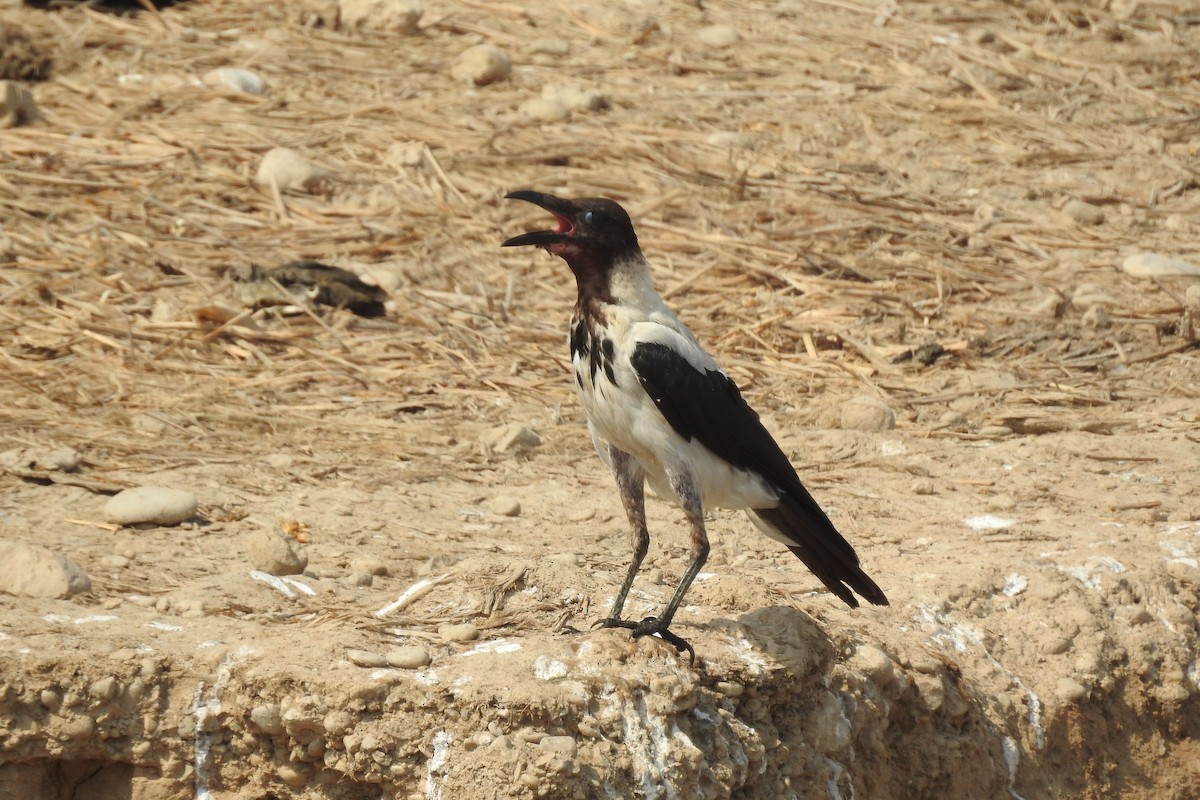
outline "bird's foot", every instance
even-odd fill
[[[638,622],[616,618],[599,619],[591,628],[624,628],[632,631],[631,638],[636,639],[650,635],[655,635],[675,648],[677,653],[688,652],[690,663],[695,663],[695,650],[686,640],[670,631],[667,623],[662,623],[658,617],[650,616]]]

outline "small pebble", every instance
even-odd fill
[[[1059,700],[1068,704],[1074,704],[1086,699],[1089,694],[1088,689],[1078,682],[1072,679],[1063,677],[1056,682],[1055,693]]]
[[[293,788],[301,788],[308,782],[307,772],[290,764],[280,765],[276,771],[278,776],[284,783]]]
[[[174,526],[195,516],[198,507],[195,495],[188,491],[155,486],[141,486],[135,488],[123,490],[111,498],[104,507],[103,514],[106,521],[125,526],[151,524],[163,526]]]
[[[95,731],[95,720],[90,716],[83,715],[72,717],[66,720],[61,726],[60,731],[65,738],[78,740],[91,737]]]
[[[368,588],[373,585],[374,578],[370,573],[362,572],[353,572],[343,578],[343,582],[347,585],[353,587]]]
[[[482,436],[482,443],[495,452],[500,453],[514,451],[523,451],[540,446],[542,441],[540,436],[533,430],[518,423],[513,423],[492,429]]]
[[[1101,330],[1111,327],[1112,323],[1105,309],[1102,305],[1093,305],[1081,316],[1081,322],[1084,326]]]
[[[280,453],[266,455],[263,459],[264,463],[274,469],[281,470],[285,470],[291,468],[296,460],[292,455]]]
[[[1012,429],[1006,426],[998,425],[988,425],[980,428],[978,432],[981,437],[986,438],[1003,438],[1012,435]]]
[[[326,714],[323,720],[323,726],[325,731],[328,735],[341,737],[348,733],[355,726],[355,716],[349,712],[344,710],[335,710]]]
[[[332,175],[329,171],[319,167],[297,151],[290,148],[276,147],[266,153],[261,162],[254,179],[257,184],[264,187],[276,186],[280,191],[311,191],[319,188]]]
[[[89,694],[93,697],[100,700],[112,700],[121,692],[121,686],[117,679],[111,676],[108,676],[91,683],[88,688]]]
[[[388,665],[398,669],[418,669],[428,665],[431,661],[430,654],[425,647],[419,645],[396,646],[387,652],[385,658]]]
[[[944,426],[957,426],[966,424],[968,418],[961,411],[951,410],[947,410],[939,416],[939,425]]]
[[[568,119],[571,113],[570,109],[559,100],[542,97],[529,98],[518,107],[518,113],[525,119],[536,122],[556,122]]]
[[[1010,511],[1016,508],[1017,503],[1011,495],[1005,494],[999,494],[989,498],[987,502],[987,509],[997,511]]]
[[[489,44],[479,44],[467,49],[456,58],[450,72],[452,77],[458,80],[480,86],[486,85],[507,79],[512,72],[512,61],[507,52],[497,46]]]
[[[273,575],[300,575],[308,565],[307,551],[290,537],[286,536],[278,531],[277,526],[273,525],[267,528],[261,528],[248,535],[246,540],[247,556],[252,568]]]
[[[571,85],[547,85],[542,88],[542,98],[560,104],[570,111],[588,111],[592,112],[606,110],[609,106],[608,96],[597,90],[583,88]]]
[[[910,485],[910,493],[924,496],[936,494],[936,487],[934,481],[929,478],[921,477],[914,479]]]
[[[860,395],[849,400],[843,405],[840,415],[840,428],[847,430],[855,430],[873,432],[880,432],[895,429],[896,420],[894,411],[883,402],[870,395]]]
[[[206,85],[214,87],[221,87],[251,95],[261,96],[266,94],[266,84],[262,77],[252,71],[240,68],[222,67],[207,72],[202,78],[202,82]]]
[[[526,51],[532,54],[556,56],[564,56],[570,54],[570,45],[567,41],[560,39],[540,39],[530,42],[526,47]]]
[[[279,706],[274,704],[255,706],[250,713],[250,720],[264,733],[270,735],[277,735],[285,733]]]
[[[895,663],[889,655],[878,647],[868,644],[863,644],[856,647],[854,655],[854,665],[863,672],[865,676],[878,686],[885,686],[891,683],[895,676]]]
[[[107,569],[122,569],[126,568],[131,564],[130,559],[124,556],[115,554],[108,554],[99,559],[100,566]]]
[[[421,5],[413,0],[338,0],[338,21],[340,27],[349,29],[383,31],[411,35],[420,33],[419,22],[423,13]]]
[[[737,43],[741,39],[741,35],[734,26],[718,24],[704,27],[696,32],[696,40],[702,44],[716,48],[725,48]]]
[[[48,688],[42,690],[39,695],[39,699],[42,705],[51,710],[57,709],[61,704],[62,698],[60,693],[54,689]]]
[[[467,642],[475,640],[479,636],[477,627],[471,622],[458,624],[444,624],[438,627],[439,636],[445,641],[450,642]]]
[[[501,516],[514,517],[521,515],[522,508],[520,503],[516,498],[501,495],[490,499],[485,504],[486,508],[493,513]]]
[[[714,687],[719,693],[728,697],[741,697],[745,690],[744,685],[740,683],[727,681],[718,681]]]
[[[375,652],[357,649],[349,649],[346,654],[347,659],[353,664],[357,666],[369,668],[378,668],[386,666],[387,662],[384,656]]]
[[[574,755],[577,745],[575,738],[571,736],[563,735],[548,735],[541,738],[537,745],[543,750],[570,755]]]
[[[1099,207],[1077,199],[1071,199],[1064,205],[1063,210],[1072,220],[1081,225],[1098,225],[1103,223],[1106,218],[1104,211]]]

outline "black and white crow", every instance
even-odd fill
[[[801,483],[791,463],[735,386],[656,292],[628,213],[613,200],[599,198],[569,200],[530,190],[510,192],[506,198],[530,202],[556,216],[555,229],[530,232],[506,240],[502,246],[537,245],[565,260],[576,278],[578,294],[568,335],[576,385],[596,450],[613,471],[632,531],[634,557],[607,619],[596,626],[630,628],[634,638],[654,634],[694,657],[692,646],[668,629],[680,604],[710,552],[703,514],[708,507],[742,508],[765,534],[787,546],[833,593],[852,607],[860,605],[854,591],[873,604],[888,605],[884,592],[862,571],[858,556]],[[691,560],[677,588],[661,615],[634,622],[619,616],[649,544],[644,507],[644,485],[646,481],[661,498],[674,498],[684,511],[691,529]]]

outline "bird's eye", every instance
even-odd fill
[[[586,225],[592,225],[594,218],[594,212],[590,211],[586,211],[582,218],[582,222]]]

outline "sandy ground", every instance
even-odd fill
[[[53,61],[49,80],[29,84],[43,119],[0,132],[0,357],[0,539],[65,555],[88,575],[91,589],[60,598],[0,593],[0,795],[31,798],[722,798],[1194,798],[1200,795],[1200,488],[1200,366],[1184,305],[1193,276],[1139,276],[1121,268],[1137,252],[1189,259],[1196,231],[1199,20],[1185,3],[865,3],[821,2],[427,3],[417,35],[339,28],[333,7],[225,1],[128,14],[5,6],[2,15]],[[593,452],[571,390],[564,333],[574,290],[562,263],[542,253],[500,251],[499,241],[543,222],[535,210],[499,199],[513,188],[616,197],[631,210],[661,291],[739,383],[893,604],[849,611],[739,513],[712,512],[713,555],[675,623],[698,651],[693,665],[660,642],[583,629],[606,613],[630,549],[613,483]],[[299,257],[342,265],[389,290],[386,315],[367,320],[342,310],[243,313],[229,265],[275,265]],[[627,610],[650,614],[668,598],[685,564],[686,531],[675,508],[650,500],[651,551]],[[108,495],[137,484],[182,488],[198,497],[198,514],[180,526],[106,527]],[[309,191],[275,193],[252,180],[264,153],[292,146],[330,173]],[[505,49],[514,63],[507,79],[477,87],[453,75],[458,54],[483,41]],[[253,69],[269,86],[261,98],[202,84],[202,75],[222,66]],[[590,100],[554,122],[526,102],[565,87]],[[305,555],[306,567],[286,580],[257,571],[271,547]]]

